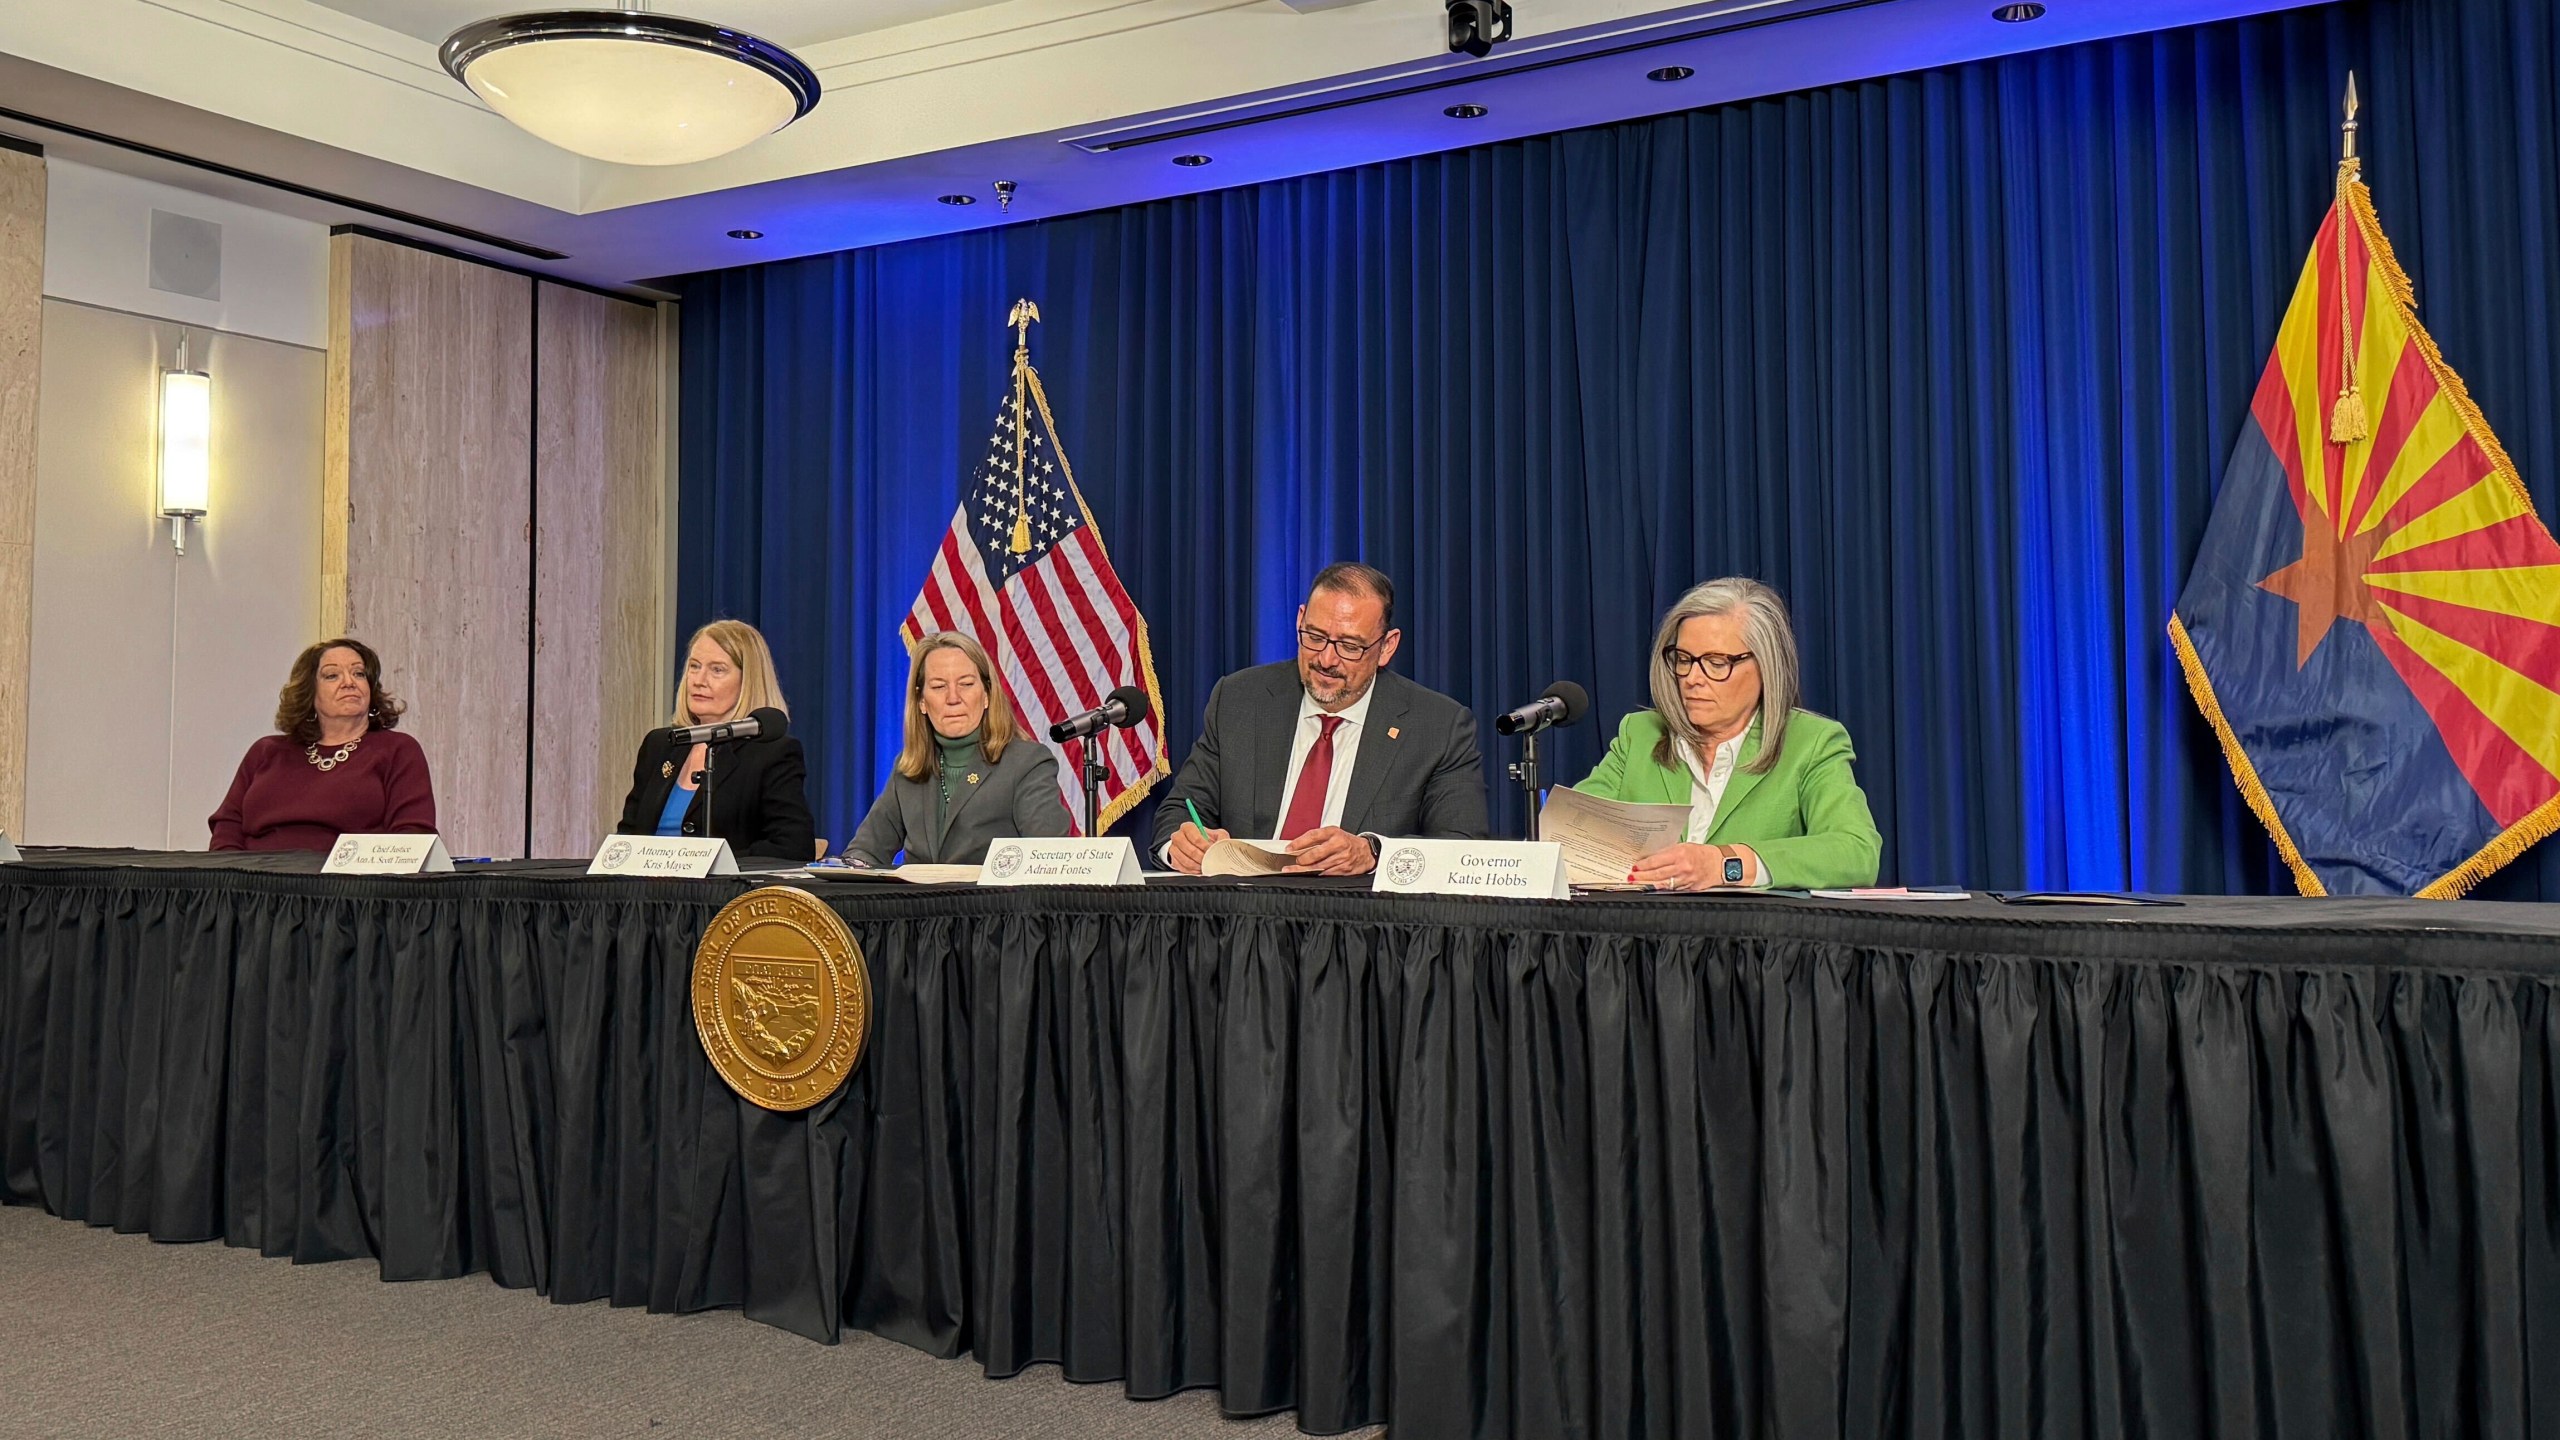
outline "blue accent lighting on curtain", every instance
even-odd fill
[[[1548,777],[1579,778],[1623,712],[1641,705],[1652,626],[1682,588],[1730,572],[1765,578],[1793,603],[1810,705],[1848,724],[1896,881],[2245,892],[2289,888],[2187,699],[2163,630],[2306,246],[2330,198],[2344,76],[2359,72],[2368,176],[2415,278],[2424,316],[2506,440],[2546,518],[2560,510],[2560,35],[2549,0],[2357,0],[1048,221],[695,277],[683,287],[679,607],[685,623],[735,614],[771,637],[810,752],[822,833],[847,835],[895,757],[906,659],[896,635],[1007,372],[1009,304],[1029,295],[1048,319],[1032,338],[1070,458],[1121,574],[1152,626],[1177,761],[1217,676],[1284,655],[1305,579],[1332,558],[1364,558],[1397,578],[1405,672],[1492,715],[1564,677],[1590,686],[1597,722],[1555,735]],[[2476,893],[2560,899],[2560,851],[2547,843]],[[1517,745],[1484,733],[1497,831],[1516,834],[1521,802],[1497,777]]]

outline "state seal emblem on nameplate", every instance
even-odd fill
[[[691,980],[692,1009],[705,1054],[725,1082],[742,1097],[771,1111],[809,1110],[832,1095],[859,1064],[866,1046],[871,1007],[867,971],[858,943],[841,918],[818,898],[794,887],[761,887],[728,903],[716,914],[697,950]]]

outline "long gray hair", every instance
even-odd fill
[[[1702,583],[1683,594],[1665,615],[1655,641],[1650,666],[1650,683],[1654,706],[1666,733],[1653,752],[1656,763],[1669,768],[1681,765],[1673,744],[1678,741],[1706,758],[1705,737],[1688,717],[1677,678],[1663,653],[1675,645],[1682,623],[1694,618],[1741,613],[1744,623],[1745,642],[1759,670],[1762,692],[1757,713],[1763,739],[1758,756],[1743,768],[1764,774],[1779,763],[1790,721],[1800,702],[1800,669],[1796,642],[1784,600],[1771,588],[1750,578],[1726,577]]]

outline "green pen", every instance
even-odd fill
[[[1185,797],[1183,802],[1190,816],[1192,823],[1205,835],[1209,829],[1196,807],[1189,798]]]

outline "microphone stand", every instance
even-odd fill
[[[1522,736],[1524,747],[1522,759],[1508,766],[1508,775],[1523,786],[1525,803],[1524,840],[1535,842],[1539,837],[1539,804],[1541,796],[1538,751],[1538,729],[1531,729]]]
[[[1107,767],[1100,758],[1098,741],[1101,731],[1081,737],[1084,802],[1085,836],[1090,839],[1098,836],[1098,818],[1101,788],[1107,776]]]
[[[710,838],[713,824],[714,772],[716,755],[718,747],[717,743],[706,743],[703,766],[697,775],[703,817],[702,834],[699,838]]]

